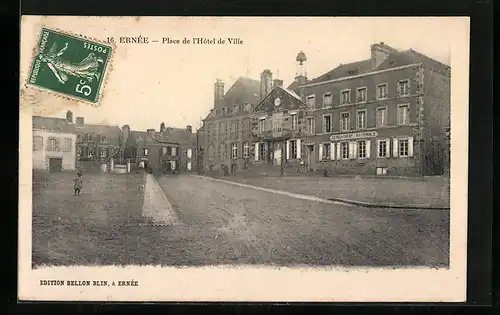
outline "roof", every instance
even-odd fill
[[[294,91],[278,86],[278,88],[284,91],[291,96],[300,101],[302,101],[301,97],[294,92]]]
[[[450,67],[436,60],[422,54],[412,49],[394,53],[392,53],[376,70],[381,70],[412,64],[419,63],[423,63],[425,67],[429,68],[442,74],[447,76]]]
[[[173,143],[177,143],[183,145],[196,145],[196,133],[189,133],[186,129],[182,128],[177,128],[167,127],[164,132],[156,132],[156,137],[159,141]]]
[[[85,134],[89,133],[93,134],[97,134],[105,136],[110,143],[114,145],[119,145],[120,138],[121,134],[121,129],[117,126],[109,125],[91,124],[75,125],[76,131],[80,134]]]
[[[224,106],[242,105],[247,103],[251,103],[255,104],[260,101],[260,81],[249,78],[243,77],[239,77],[225,94],[223,100]]]
[[[337,79],[344,77],[366,73],[372,71],[371,64],[371,59],[362,60],[346,64],[341,64],[335,68],[324,74],[312,80],[307,83],[315,83]]]
[[[346,64],[342,64],[307,83],[315,83],[332,80],[370,72],[374,71],[383,70],[422,62],[426,67],[438,72],[446,75],[450,67],[442,63],[416,51],[412,49],[403,51],[399,51],[385,44],[384,47],[391,51],[387,59],[383,62],[375,69],[372,68],[371,59],[362,60]],[[294,90],[299,86],[293,83],[289,87],[289,89]]]
[[[37,116],[33,116],[32,122],[33,126],[33,129],[45,130],[50,131],[64,133],[68,133],[77,134],[73,124],[68,123],[67,119],[62,118],[48,117]]]

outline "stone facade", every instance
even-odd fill
[[[264,69],[261,78],[258,104],[236,118],[248,127],[235,138],[232,126],[234,120],[232,116],[216,115],[220,106],[231,107],[230,99],[215,100],[214,109],[204,122],[202,147],[205,170],[208,164],[211,172],[220,172],[219,165],[228,165],[231,170],[265,173],[274,172],[297,174],[313,174],[326,171],[330,174],[406,175],[411,176],[445,174],[449,168],[449,142],[446,136],[446,129],[450,124],[450,67],[412,50],[399,51],[382,43],[371,45],[370,59],[340,65],[313,80],[308,80],[304,64],[307,59],[302,51],[297,57],[298,67],[296,79],[287,89],[282,88],[282,80],[275,80],[271,89],[272,73]],[[243,159],[233,152],[249,151]]]

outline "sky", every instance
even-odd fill
[[[192,45],[151,43],[147,44],[131,44],[117,43],[108,78],[104,87],[102,102],[98,108],[30,90],[25,91],[37,102],[33,113],[63,118],[68,109],[72,110],[74,117],[83,116],[86,123],[102,123],[122,126],[127,123],[133,130],[159,129],[160,123],[165,122],[166,126],[183,128],[189,125],[197,128],[213,106],[214,86],[215,79],[221,79],[225,84],[226,93],[239,75],[259,80],[261,71],[268,68],[273,74],[273,79],[279,77],[286,86],[292,82],[296,73],[296,54],[302,50],[307,56],[307,74],[310,80],[341,64],[370,58],[370,44],[382,42],[394,48],[404,50],[411,48],[450,66],[454,40],[468,36],[468,28],[451,18],[259,18],[235,18],[105,17],[27,17],[23,17],[21,44],[21,80],[25,79],[34,45],[41,24],[63,30],[77,30],[83,35],[104,40],[108,37],[142,36],[162,42],[162,38],[180,39],[198,37],[219,39],[238,38],[244,42],[239,45]]]

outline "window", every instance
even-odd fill
[[[366,110],[361,110],[357,112],[357,129],[365,129],[366,127]]]
[[[187,170],[190,171],[192,170],[192,163],[190,160],[187,164]]]
[[[388,149],[387,145],[388,141],[384,140],[379,140],[378,145],[378,157],[387,157]]]
[[[398,141],[399,149],[399,156],[402,157],[406,157],[408,156],[409,148],[409,143],[408,139],[401,139]]]
[[[76,155],[79,157],[83,156],[82,155],[82,149],[81,147],[77,147],[76,150]]]
[[[188,148],[187,153],[187,158],[191,159],[192,157],[192,149],[190,148]]]
[[[397,117],[398,125],[407,125],[409,121],[408,112],[409,114],[409,106],[407,105],[400,105],[398,106],[398,110]]]
[[[313,109],[315,108],[315,95],[309,95],[311,96],[307,96],[307,98],[306,103],[308,108]]]
[[[265,131],[265,118],[261,118],[259,121],[259,132],[262,133]]]
[[[93,135],[91,134],[87,134],[87,141],[90,141],[88,142],[93,141]]]
[[[346,89],[341,91],[340,99],[340,103],[341,105],[348,104],[350,103],[350,99],[351,93],[350,89]]]
[[[251,110],[251,105],[252,104],[248,103],[244,105],[244,109],[247,113],[248,112]]]
[[[272,126],[273,132],[280,132],[282,131],[283,121],[283,114],[281,113],[277,113],[272,116]]]
[[[265,157],[266,152],[266,148],[265,143],[259,143],[259,154],[260,160],[266,160]]]
[[[227,115],[228,111],[229,110],[225,107],[223,108],[222,109],[222,114],[223,116]]]
[[[105,148],[101,148],[100,151],[100,156],[101,158],[105,158],[107,155],[107,149]]]
[[[323,146],[322,156],[322,160],[326,160],[330,159],[330,148],[331,144],[329,143],[324,143]]]
[[[234,105],[234,110],[233,110],[236,114],[239,110],[239,106],[238,105]]]
[[[327,93],[323,95],[323,107],[327,107],[332,106],[333,102],[332,95],[331,93]]]
[[[47,150],[50,151],[56,151],[58,150],[58,146],[57,139],[53,138],[49,138]]]
[[[341,145],[341,153],[342,159],[349,159],[349,143],[347,142],[342,142]]]
[[[298,115],[296,114],[291,114],[291,126],[292,130],[297,130],[298,128]]]
[[[343,112],[345,113],[341,113],[341,131],[348,131],[350,128],[350,116],[348,112]]]
[[[249,144],[248,142],[244,142],[243,148],[243,152],[244,158],[248,158],[249,156]]]
[[[177,156],[177,148],[176,147],[172,147],[171,150],[171,156]]]
[[[174,160],[170,161],[171,165],[171,169],[173,172],[176,168],[176,162],[177,161]]]
[[[410,94],[410,90],[409,81],[407,78],[406,80],[402,80],[398,82],[398,88],[397,93],[398,91],[398,96],[407,96]]]
[[[39,136],[35,136],[34,138],[33,136],[33,150],[36,151],[41,150],[43,147],[43,138]]]
[[[295,140],[290,140],[290,151],[289,158],[292,159],[296,159],[297,157],[297,141]]]
[[[377,127],[381,127],[386,126],[387,122],[386,121],[387,114],[387,110],[384,106],[384,108],[377,108],[376,113],[376,125]]]
[[[377,86],[377,90],[376,95],[377,93],[377,99],[386,99],[388,96],[388,87],[387,83],[385,83]]]
[[[88,152],[87,157],[89,158],[93,158],[94,156],[95,150],[94,152],[94,147],[88,147]]]
[[[213,145],[209,145],[208,147],[208,151],[209,159],[214,159],[215,154],[214,153],[214,147]]]
[[[366,142],[364,141],[358,141],[357,143],[358,149],[357,147],[358,158],[366,158]]]
[[[106,142],[107,140],[106,136],[102,135],[101,136],[101,142]]]
[[[231,152],[232,156],[231,154],[232,159],[237,159],[238,157],[238,147],[237,143],[233,143],[231,148]]]
[[[313,135],[315,133],[314,126],[314,118],[312,117],[308,117],[307,120],[307,130],[308,134]]]
[[[363,103],[367,101],[367,88],[365,87],[361,88],[359,88],[357,89],[356,102],[359,103]]]
[[[331,131],[331,117],[330,115],[327,115],[323,116],[323,132],[326,133],[332,132]]]
[[[143,150],[143,154],[144,156],[148,156],[149,152],[149,149],[148,148],[144,148]]]
[[[162,155],[166,155],[167,153],[167,147],[162,147]]]
[[[72,139],[68,138],[65,138],[63,141],[63,151],[66,152],[71,152],[72,150]]]

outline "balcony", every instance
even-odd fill
[[[304,136],[304,133],[297,130],[285,129],[286,130],[279,131],[275,131],[267,130],[263,132],[257,132],[252,134],[253,140],[256,141],[263,141],[281,139],[299,138]]]

